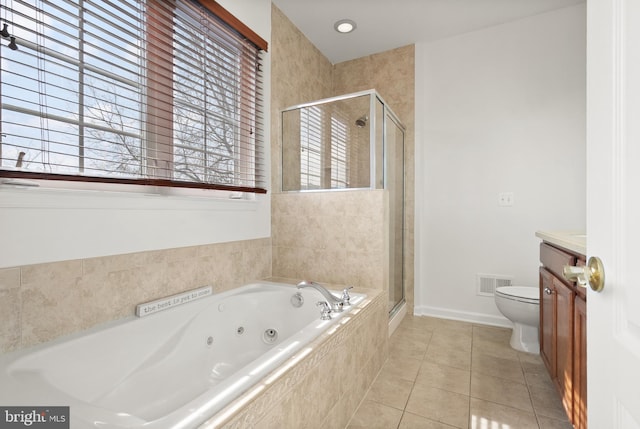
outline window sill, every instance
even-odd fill
[[[116,210],[130,209],[143,210],[233,210],[254,211],[261,201],[265,201],[266,195],[227,191],[196,189],[183,189],[151,186],[65,182],[58,182],[31,180],[15,180],[5,179],[0,181],[0,208],[87,209]]]

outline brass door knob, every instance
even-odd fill
[[[605,281],[605,273],[603,264],[600,258],[593,256],[588,259],[587,268],[589,271],[588,279],[591,289],[597,292],[601,292],[603,290]]]
[[[586,287],[587,282],[593,291],[600,292],[604,287],[605,276],[604,271],[604,267],[599,257],[590,257],[586,266],[565,266],[563,269],[563,274],[566,279],[572,281],[576,281],[579,286]]]

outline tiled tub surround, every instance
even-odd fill
[[[328,321],[321,320],[316,303],[322,296],[311,288],[299,290],[287,283],[260,281],[218,294],[211,295],[144,318],[131,316],[107,327],[40,347],[0,357],[0,403],[7,405],[20,405],[31,402],[71,406],[74,428],[94,427],[93,421],[97,419],[110,427],[144,427],[164,429],[170,427],[196,427],[222,409],[232,399],[254,385],[260,391],[272,383],[276,376],[265,379],[269,374],[286,372],[279,367],[288,361],[298,362],[297,356],[305,357],[315,347],[320,348],[322,343],[314,343],[315,338],[339,338],[328,347],[337,347],[344,338],[356,312],[364,314],[370,300],[358,293],[352,293],[352,305]],[[281,334],[270,346],[261,337],[269,328]],[[298,294],[304,299],[301,306],[292,305],[291,296]],[[347,379],[352,375],[333,367],[333,372]],[[364,344],[377,344],[373,331]],[[155,385],[149,380],[163,380]],[[243,333],[236,331],[242,325]]]
[[[387,358],[388,353],[386,295],[378,290],[356,288],[355,291],[367,294],[367,299],[335,329],[323,334],[294,356],[289,362],[265,377],[261,383],[231,404],[201,427],[235,429],[258,428],[263,429],[332,428],[341,429],[345,427]],[[339,290],[342,285],[325,285],[331,289]]]
[[[257,279],[264,279],[271,276],[271,238],[145,252],[0,269],[0,353],[16,350],[48,341],[64,335],[84,330],[101,323],[122,318],[134,314],[136,304],[160,298],[206,285],[212,285],[215,293],[237,287]]]

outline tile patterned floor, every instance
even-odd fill
[[[557,393],[539,356],[515,351],[509,346],[510,330],[428,317],[407,316],[391,337],[389,358],[347,428],[389,429],[571,429]]]

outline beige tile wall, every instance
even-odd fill
[[[276,6],[272,4],[272,29],[270,50],[271,62],[271,101],[272,117],[271,132],[271,152],[272,190],[281,190],[281,122],[280,113],[282,109],[302,103],[329,97],[332,93],[332,78],[333,66],[307,38],[291,22]]]
[[[405,279],[405,292],[409,312],[413,313],[414,297],[414,250],[415,172],[415,51],[414,44],[335,65],[333,75],[333,91],[335,95],[371,89],[376,89],[406,128],[405,139]]]
[[[296,200],[295,196],[278,196],[281,186],[281,158],[280,111],[286,107],[323,98],[370,89],[376,89],[400,119],[406,127],[405,142],[405,290],[409,311],[413,312],[414,292],[414,81],[414,45],[400,48],[358,59],[333,65],[319,52],[279,9],[273,6],[272,21],[272,144],[272,235],[274,242],[274,275],[285,276],[324,278],[339,282],[348,277],[358,282],[364,280],[375,282],[382,278],[381,269],[382,260],[363,255],[378,245],[375,241],[370,243],[360,242],[360,254],[351,254],[349,259],[337,259],[336,255],[346,255],[339,234],[341,222],[333,222],[334,230],[329,226],[329,210],[323,214],[324,220],[311,214],[318,223],[302,231],[298,226],[304,221],[299,217],[299,210],[306,211],[306,207],[299,207],[298,211],[283,211],[295,201],[305,204],[322,205],[332,205],[336,214],[340,211],[329,192]],[[362,224],[372,220],[367,214],[357,219],[349,219],[349,225],[358,224],[358,228],[375,228]],[[365,197],[359,196],[356,202],[351,202],[348,197],[343,198],[346,203],[374,205],[379,197],[371,196],[371,201],[364,203]],[[285,225],[295,226],[300,234],[295,242],[290,240],[291,232]],[[364,265],[372,271],[368,279],[362,273]],[[347,275],[347,268],[355,271],[351,277]],[[316,243],[314,248],[306,243]],[[380,282],[378,287],[386,287]],[[377,249],[375,253],[380,254],[381,250]]]
[[[328,283],[337,283],[377,289],[386,289],[388,283],[384,272],[387,244],[387,238],[385,232],[385,210],[388,193],[382,190],[350,190],[341,191],[273,194],[272,199],[272,208],[274,215],[272,219],[273,269],[274,276],[304,279]]]
[[[21,343],[21,329],[20,325],[21,305],[20,272],[20,268],[10,268],[8,269],[0,269],[0,353],[3,352],[18,349]]]
[[[87,329],[97,324],[133,315],[137,304],[206,285],[212,285],[216,292],[230,289],[258,279],[263,279],[271,276],[271,238],[146,252],[0,269],[0,353],[11,351],[52,340],[60,336]]]

